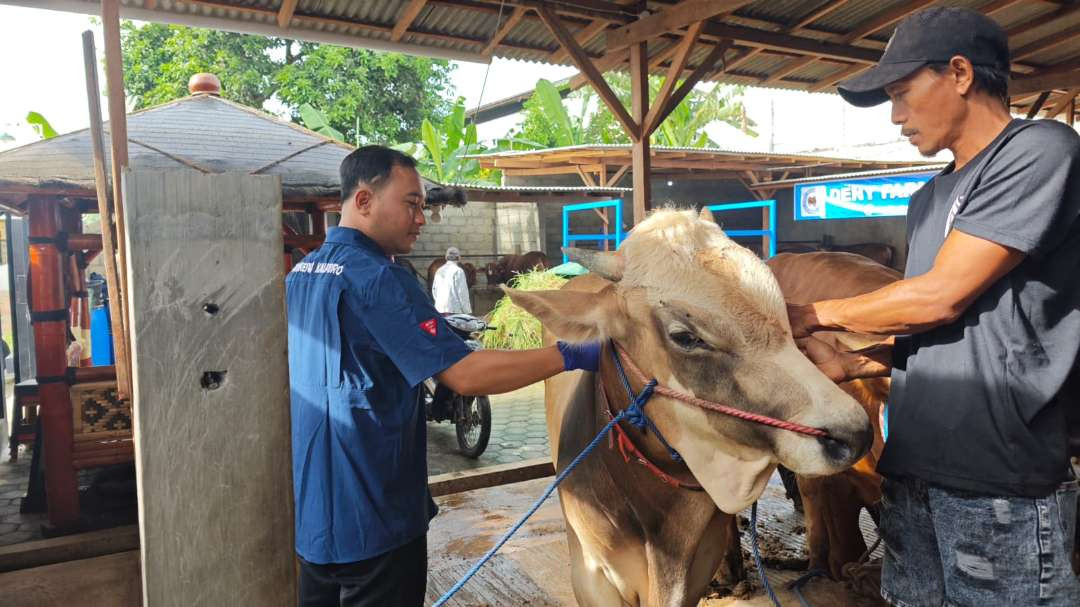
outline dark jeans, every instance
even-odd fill
[[[1046,498],[984,497],[942,489],[915,479],[884,480],[880,529],[886,547],[882,570],[881,595],[890,603],[899,607],[980,606],[1080,606],[1080,580],[1071,569],[1070,559],[1075,541],[1078,486],[1075,480],[1063,484]]]
[[[362,561],[340,564],[312,564],[300,558],[299,607],[419,607],[423,605],[426,591],[427,559],[426,533],[417,539],[387,553]]]

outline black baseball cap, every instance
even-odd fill
[[[878,64],[867,71],[837,85],[838,92],[847,102],[860,107],[869,107],[889,101],[883,87],[907,77],[926,65],[933,63],[947,63],[954,56],[961,55],[969,59],[972,64],[992,68],[1008,75],[1010,64],[1007,34],[994,20],[974,10],[956,7],[934,7],[908,16],[897,25]]]

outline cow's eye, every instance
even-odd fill
[[[669,337],[673,343],[682,349],[689,351],[699,349],[711,349],[709,345],[691,331],[683,329],[674,330],[669,333]]]

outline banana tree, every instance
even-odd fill
[[[307,128],[324,136],[340,141],[344,141],[344,135],[339,131],[330,126],[330,121],[326,115],[308,103],[304,103],[298,109],[302,123]]]
[[[427,119],[423,120],[421,128],[421,143],[415,147],[421,172],[430,178],[441,183],[464,183],[469,182],[498,183],[498,172],[481,169],[478,160],[465,157],[487,150],[478,140],[475,123],[465,121],[465,107],[463,98],[458,98],[451,112],[440,124],[436,124]]]
[[[27,114],[26,121],[33,129],[37,133],[41,139],[48,139],[57,136],[57,132],[43,115],[35,111],[31,111]]]

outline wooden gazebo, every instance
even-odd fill
[[[102,250],[102,235],[84,232],[83,214],[98,213],[94,182],[90,131],[81,130],[0,153],[0,209],[28,217],[30,240],[29,293],[37,376],[17,386],[17,398],[24,403],[37,403],[42,427],[49,522],[60,530],[77,527],[79,512],[76,470],[132,461],[133,449],[130,401],[118,397],[115,367],[69,367],[65,355],[71,330],[76,334],[89,327],[84,273],[91,259]],[[281,176],[284,217],[284,269],[291,267],[294,250],[303,252],[320,244],[326,232],[326,213],[340,210],[339,163],[354,148],[254,109],[227,101],[213,93],[202,93],[128,115],[129,165],[134,168],[191,171],[207,174],[231,172]],[[465,204],[463,191],[427,182],[429,204]]]

